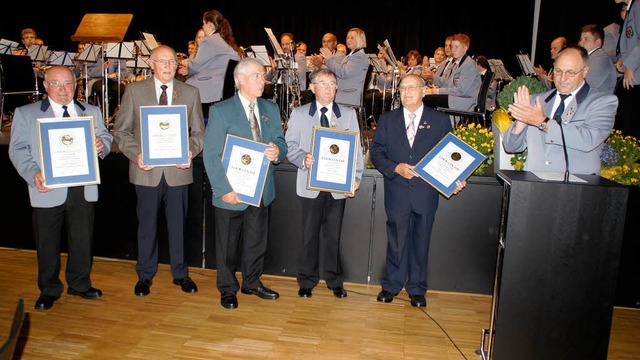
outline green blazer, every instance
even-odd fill
[[[230,134],[249,139],[253,139],[249,121],[244,108],[237,92],[234,96],[212,106],[210,110],[208,123],[206,127],[203,154],[204,165],[213,190],[212,202],[215,207],[238,211],[244,211],[249,205],[243,203],[232,205],[222,202],[221,197],[233,190],[227,178],[222,163],[222,156],[227,134]],[[273,165],[277,164],[287,156],[287,146],[283,132],[279,108],[275,103],[259,97],[256,102],[259,108],[261,133],[263,143],[273,142],[280,149],[278,159],[272,162],[266,178],[262,199],[264,206],[268,206],[275,198],[274,170]]]

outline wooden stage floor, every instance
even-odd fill
[[[298,298],[295,278],[263,276],[263,283],[281,294],[276,302],[238,293],[239,309],[227,310],[219,305],[220,294],[215,287],[216,270],[191,268],[191,276],[200,288],[197,294],[184,294],[172,281],[168,265],[161,265],[148,297],[136,297],[132,292],[137,279],[134,261],[95,258],[92,275],[93,285],[105,293],[99,300],[87,300],[64,293],[49,311],[36,311],[32,308],[39,294],[36,281],[36,255],[34,251],[0,248],[0,340],[8,334],[17,299],[24,298],[27,315],[17,347],[18,359],[312,359],[481,359],[476,353],[480,346],[482,328],[489,327],[491,296],[431,291],[427,294],[428,308],[420,309],[411,306],[405,291],[388,305],[375,301],[380,286],[347,283],[348,298],[336,299],[323,283],[318,285],[309,299]],[[640,359],[640,309],[615,308],[608,360]],[[64,258],[62,276],[64,282]]]

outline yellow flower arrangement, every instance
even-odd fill
[[[605,142],[601,156],[601,176],[622,184],[640,186],[640,163],[637,162],[640,160],[640,141],[632,136],[624,136],[621,131],[614,129]]]
[[[485,175],[485,171],[488,166],[493,164],[493,159],[494,155],[493,152],[494,140],[492,131],[489,128],[483,127],[474,123],[459,125],[454,131],[454,135],[455,135],[481,153],[486,155],[487,159],[476,170],[473,175]]]

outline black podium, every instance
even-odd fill
[[[565,183],[540,179],[531,172],[515,171],[500,171],[497,175],[503,186],[503,199],[490,328],[483,331],[482,354],[483,359],[508,360],[547,359],[606,359],[609,341],[628,194],[627,187],[597,176],[577,176],[585,182]]]

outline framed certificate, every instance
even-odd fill
[[[456,180],[464,181],[484,162],[487,157],[459,138],[452,133],[449,133],[422,159],[416,165],[414,169],[419,176],[447,198],[450,198],[456,187]]]
[[[264,154],[264,152],[268,145],[243,138],[234,135],[228,134],[227,135],[222,158],[222,164],[229,182],[234,191],[239,195],[241,202],[258,207],[260,204],[265,184],[270,162]]]
[[[154,166],[174,166],[177,164],[187,164],[189,161],[189,137],[187,119],[187,109],[186,105],[174,105],[172,106],[141,106],[140,109],[141,114],[140,118],[141,138],[141,151],[144,164]]]
[[[318,126],[314,126],[311,145],[311,151],[316,161],[309,170],[307,184],[307,189],[343,193],[353,193],[355,186],[355,181],[357,154],[359,150],[359,140],[358,133]]]
[[[100,183],[100,178],[97,153],[94,146],[95,132],[93,117],[68,117],[64,118],[43,118],[37,119],[37,124],[41,163],[41,171],[47,187],[56,188]]]

